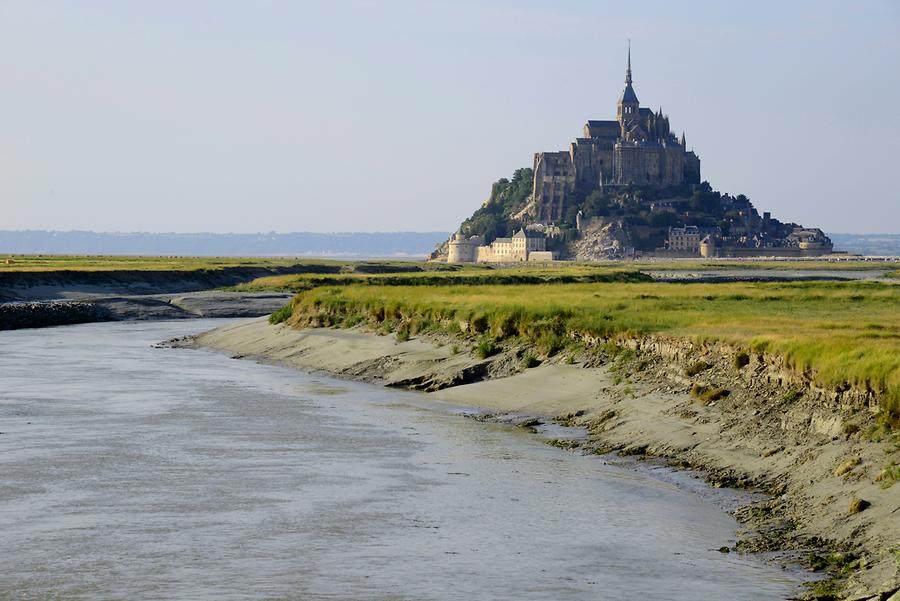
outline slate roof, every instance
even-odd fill
[[[639,102],[635,92],[634,91],[632,85],[628,83],[625,88],[619,100],[620,103],[628,102],[631,103],[637,103]]]

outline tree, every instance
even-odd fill
[[[532,190],[533,173],[530,168],[521,168],[514,172],[512,179],[501,178],[492,185],[491,195],[480,208],[475,211],[472,216],[464,221],[461,229],[465,235],[484,235],[487,242],[499,237],[507,236],[512,233],[512,229],[521,224],[511,219],[511,215],[523,208]]]
[[[690,203],[690,207],[692,211],[715,215],[720,215],[722,210],[721,207],[721,194],[717,191],[713,191],[708,182],[704,182],[694,187]]]
[[[590,217],[608,216],[610,212],[610,198],[598,190],[591,193],[586,197],[583,208],[583,215]]]
[[[717,227],[719,228],[721,235],[725,236],[729,236],[730,234],[731,222],[724,220],[720,220],[722,221],[717,222]]]
[[[649,220],[650,225],[656,227],[671,227],[679,225],[680,220],[677,214],[671,211],[659,211],[651,213]]]

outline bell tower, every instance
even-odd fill
[[[626,86],[617,104],[617,119],[621,125],[628,121],[637,120],[639,113],[639,101],[632,86],[632,76],[630,50],[630,41],[629,39],[628,47],[627,64],[625,82]]]

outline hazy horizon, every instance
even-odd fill
[[[372,232],[214,233],[210,232],[180,233],[124,232],[110,233],[77,231],[69,232],[38,230],[0,230],[0,254],[19,256],[39,254],[55,255],[198,256],[289,256],[372,257],[424,257],[446,240],[449,232]],[[873,234],[829,233],[837,251],[870,256],[900,256],[900,234]]]
[[[32,228],[22,228],[20,229],[0,229],[0,234],[7,233],[30,233],[69,234],[79,233],[111,236],[122,235],[186,236],[195,235],[235,236],[274,235],[278,236],[304,234],[321,235],[364,235],[368,234],[379,235],[402,234],[433,234],[437,233],[451,235],[456,230],[370,230],[316,231],[310,230],[280,231],[276,230],[262,231],[181,231],[141,230],[110,230],[60,229]],[[864,232],[844,231],[824,231],[830,235],[854,235],[870,237],[885,236],[900,237],[900,232],[884,231]]]
[[[274,1],[252,4],[199,0],[192,3],[20,1],[0,2],[0,107],[7,119],[0,121],[0,229],[118,232],[210,233],[451,231],[487,197],[492,182],[532,163],[533,152],[565,149],[587,119],[612,119],[622,86],[626,40],[631,37],[635,88],[643,106],[662,107],[702,160],[703,178],[723,192],[747,194],[761,212],[828,231],[877,234],[900,232],[900,213],[893,171],[900,144],[900,6],[891,1],[722,4],[707,0],[675,5],[654,0],[642,3],[640,15],[624,5],[576,0],[552,4],[533,1],[431,2],[354,0],[330,4]]]

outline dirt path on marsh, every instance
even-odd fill
[[[747,526],[736,551],[777,551],[808,559],[813,566],[846,576],[844,581],[820,587],[820,599],[835,598],[900,601],[900,483],[893,487],[892,464],[900,463],[900,438],[874,419],[864,394],[820,389],[784,372],[770,357],[751,357],[747,366],[735,367],[733,351],[721,346],[699,346],[677,341],[637,341],[637,351],[607,357],[597,353],[554,357],[533,368],[523,369],[524,348],[508,348],[489,358],[478,359],[464,341],[415,338],[405,341],[355,330],[312,329],[296,330],[257,319],[224,327],[172,343],[178,346],[215,348],[235,355],[280,363],[305,370],[321,370],[338,376],[427,391],[434,399],[473,406],[494,413],[524,413],[588,428],[590,439],[580,447],[585,452],[618,452],[628,455],[652,455],[667,458],[673,466],[699,469],[712,485],[756,488],[770,493],[769,500],[739,509],[735,515]],[[694,398],[690,392],[698,386],[728,392],[713,401]],[[706,369],[686,377],[685,367],[702,360]]]

